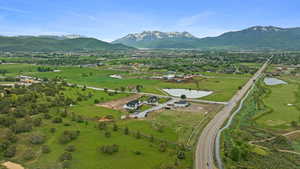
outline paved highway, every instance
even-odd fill
[[[245,95],[247,92],[262,73],[265,69],[269,63],[269,59],[256,73],[243,87],[242,89],[238,91],[224,107],[209,123],[204,129],[201,134],[198,140],[196,148],[195,161],[195,168],[198,169],[214,169],[218,168],[214,166],[214,155],[215,139],[217,135],[219,130],[231,114],[232,111],[239,102]]]

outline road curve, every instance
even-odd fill
[[[204,129],[201,134],[198,140],[196,148],[195,157],[195,169],[215,169],[218,167],[215,167],[214,162],[214,155],[215,139],[217,135],[219,130],[231,114],[232,111],[239,102],[245,95],[247,92],[265,69],[269,63],[270,59],[269,59],[255,74],[243,87],[242,89],[238,91],[224,107],[208,124]]]

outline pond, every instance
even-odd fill
[[[163,89],[163,91],[164,91],[171,95],[171,96],[178,97],[182,97],[180,96],[184,95],[188,98],[194,99],[204,97],[209,95],[213,93],[212,91],[201,91],[197,90],[181,89]]]
[[[288,83],[284,81],[279,79],[275,78],[266,77],[264,80],[264,83],[267,85],[275,85],[286,84]]]

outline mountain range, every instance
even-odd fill
[[[0,51],[12,51],[35,52],[46,52],[63,51],[67,52],[84,51],[109,50],[124,50],[133,49],[133,47],[129,47],[121,44],[113,44],[99,40],[94,38],[90,38],[77,35],[58,36],[46,35],[39,36],[13,36],[15,37],[0,36]]]
[[[141,33],[130,34],[122,38],[116,40],[111,43],[120,43],[125,45],[134,47],[139,48],[179,48],[202,49],[214,49],[237,50],[300,50],[300,28],[283,28],[271,26],[255,26],[239,31],[234,31],[225,33],[219,36],[215,37],[198,38],[194,36],[187,32],[169,32],[149,31],[145,31]]]
[[[239,31],[234,31],[225,33],[219,36],[214,37],[198,38],[187,32],[171,32],[149,31],[145,31],[141,33],[130,34],[122,38],[116,40],[110,43],[99,40],[94,38],[86,37],[79,35],[75,35],[55,36],[51,35],[29,36],[16,36],[12,37],[4,36],[0,36],[0,51],[15,51],[38,52],[46,52],[63,51],[67,52],[84,51],[111,50],[128,50],[137,48],[164,49],[162,48],[171,49],[192,49],[209,50],[213,49],[220,50],[300,50],[300,28],[283,28],[271,26],[255,26]]]

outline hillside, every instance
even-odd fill
[[[150,34],[156,38],[149,38],[149,36],[144,32],[140,34],[130,34],[123,38],[117,40],[112,43],[121,43],[130,46],[141,48],[181,48],[204,49],[226,49],[249,50],[300,50],[300,28],[282,28],[270,26],[265,27],[263,26],[256,26],[254,27],[248,28],[240,31],[228,32],[216,37],[197,38],[187,32],[179,33],[181,36],[169,37],[158,37],[157,34]],[[182,36],[185,33],[190,36]],[[161,33],[164,34],[171,34],[169,33]]]
[[[0,36],[0,51],[18,51],[37,52],[41,52],[64,51],[84,51],[107,50],[117,50],[130,49],[132,48],[121,44],[112,44],[105,42],[92,38],[59,38],[55,36],[52,37],[48,36],[41,36],[37,37],[31,36],[26,36],[10,37]]]

